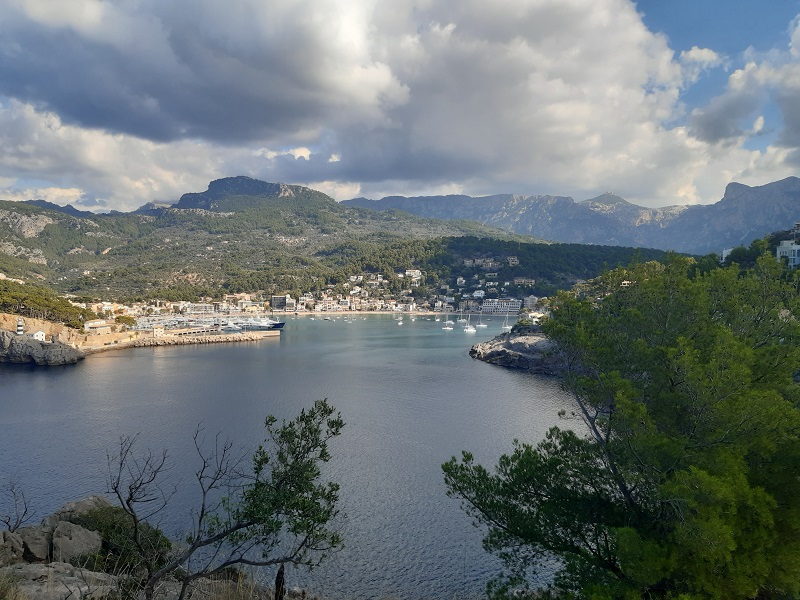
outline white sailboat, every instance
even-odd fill
[[[444,326],[441,328],[444,330],[453,330],[453,322],[449,320],[449,314],[445,313],[445,319]]]
[[[512,327],[513,326],[508,324],[508,314],[506,314],[504,322],[502,326],[502,330],[505,331],[511,331]]]
[[[468,333],[472,333],[476,332],[476,330],[475,326],[471,325],[469,319],[469,315],[466,321],[466,322],[466,323],[463,329],[464,332]]]
[[[479,316],[479,321],[475,326],[475,327],[480,328],[487,328],[488,326],[488,324],[483,322],[482,317],[482,313],[480,313]]]

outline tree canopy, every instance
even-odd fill
[[[793,378],[800,367],[800,308],[794,276],[766,253],[747,272],[735,267],[699,272],[689,258],[672,257],[664,263],[651,262],[609,272],[599,279],[590,299],[562,293],[553,302],[551,315],[543,331],[557,343],[565,362],[565,385],[576,397],[575,420],[570,428],[554,428],[536,446],[515,441],[512,453],[501,458],[494,471],[477,464],[468,452],[442,466],[450,495],[462,499],[465,509],[486,529],[485,548],[501,556],[506,570],[488,585],[492,596],[503,597],[549,569],[556,571],[550,594],[573,598],[790,598],[800,594],[800,417],[798,387]]]
[[[201,463],[195,474],[198,491],[197,503],[191,510],[193,524],[182,545],[170,548],[150,523],[159,517],[174,493],[169,477],[168,455],[148,452],[138,455],[135,451],[136,436],[122,437],[117,454],[109,455],[109,489],[117,499],[129,526],[117,529],[113,545],[125,548],[125,561],[134,565],[144,597],[152,600],[161,581],[172,578],[181,583],[178,599],[188,597],[192,583],[200,579],[215,577],[232,567],[242,565],[261,567],[289,564],[313,567],[342,545],[342,539],[332,522],[338,514],[339,485],[322,481],[322,465],[331,459],[327,443],[340,434],[344,423],[339,413],[325,400],[320,400],[291,420],[279,423],[272,415],[265,420],[267,439],[255,451],[248,463],[244,455],[236,455],[232,442],[220,442],[219,438],[210,452],[203,449],[201,430],[196,431],[194,442]],[[99,515],[101,521],[117,523],[119,514]]]
[[[97,317],[92,311],[74,306],[67,300],[58,296],[51,290],[42,286],[26,285],[7,280],[0,280],[0,312],[16,314],[27,317],[62,322],[66,325],[73,328],[82,328],[84,320],[93,319]]]

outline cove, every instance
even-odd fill
[[[65,502],[106,491],[106,451],[113,451],[121,435],[139,433],[139,448],[167,449],[171,457],[171,477],[178,489],[162,524],[168,533],[179,535],[196,497],[192,475],[197,463],[191,438],[199,423],[210,442],[217,433],[249,451],[262,442],[264,417],[290,418],[317,399],[328,398],[347,422],[342,435],[333,442],[326,476],[341,484],[341,527],[346,547],[312,572],[290,569],[286,582],[333,600],[394,597],[403,600],[479,597],[498,564],[481,550],[481,536],[455,501],[446,497],[440,464],[467,449],[486,465],[494,465],[500,454],[511,451],[513,439],[535,444],[558,419],[558,410],[572,408],[572,402],[555,381],[482,363],[467,356],[471,345],[500,333],[502,321],[496,318],[476,334],[465,334],[459,327],[447,332],[431,317],[406,317],[401,325],[390,316],[289,320],[280,338],[232,344],[127,349],[94,355],[74,366],[52,368],[0,365],[0,464],[5,475],[18,477],[40,518]]]

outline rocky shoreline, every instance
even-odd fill
[[[549,376],[559,376],[563,373],[564,365],[563,360],[556,344],[543,334],[534,332],[522,334],[512,333],[504,333],[487,342],[480,343],[473,345],[469,352],[470,356],[478,360],[508,368],[521,369],[537,374]]]
[[[187,335],[183,336],[167,335],[160,337],[142,337],[94,346],[89,345],[90,339],[77,339],[71,343],[64,343],[58,340],[43,342],[26,335],[21,336],[12,331],[0,328],[0,363],[12,363],[19,364],[32,363],[43,366],[55,366],[75,364],[89,355],[117,349],[166,346],[242,342],[255,342],[270,337],[280,337],[280,331],[276,330],[208,335]]]
[[[34,363],[38,365],[59,365],[74,364],[86,357],[84,352],[67,344],[56,341],[50,342],[42,342],[27,336],[19,336],[14,332],[0,329],[0,362],[17,363]]]

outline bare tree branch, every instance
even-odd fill
[[[157,555],[147,544],[147,522],[163,512],[176,490],[165,485],[170,477],[167,453],[135,452],[138,435],[122,437],[116,454],[108,454],[109,486],[132,525],[132,540],[144,571],[144,597],[152,600],[157,585],[169,575],[182,582],[181,600],[186,595],[192,582],[215,575],[234,565],[267,566],[279,564],[314,565],[341,544],[340,536],[327,525],[337,515],[338,485],[318,483],[321,473],[319,464],[329,461],[328,442],[339,434],[344,424],[338,414],[323,399],[294,419],[279,425],[272,416],[266,420],[267,440],[251,458],[235,450],[232,442],[215,435],[212,449],[207,450],[203,427],[198,426],[192,439],[200,463],[194,474],[198,492],[197,502],[191,513],[193,523],[183,546],[177,548],[167,557]]]
[[[29,499],[21,488],[18,477],[11,477],[7,481],[4,487],[2,495],[6,497],[7,502],[10,506],[6,509],[9,512],[0,514],[0,523],[8,530],[12,533],[35,516],[31,509]]]

